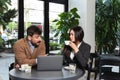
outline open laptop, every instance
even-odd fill
[[[51,55],[47,56],[38,56],[37,59],[37,70],[46,71],[44,70],[49,71],[53,71],[62,70],[63,62],[63,56],[61,55]]]

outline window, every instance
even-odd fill
[[[50,2],[49,5],[49,51],[51,51],[56,50],[60,48],[59,39],[61,37],[57,36],[57,37],[54,36],[56,32],[55,29],[56,25],[55,27],[54,24],[52,21],[56,19],[58,19],[58,15],[63,12],[64,12],[64,5],[62,4],[54,3]]]
[[[18,29],[19,31],[18,30],[19,34],[18,37],[19,39],[25,36],[23,36],[24,34],[23,35],[24,31],[24,27],[25,29],[27,25],[32,24],[42,25],[43,32],[43,36],[45,40],[46,46],[46,52],[49,53],[49,32],[51,28],[49,27],[50,25],[51,20],[57,17],[57,14],[61,13],[59,12],[67,11],[68,9],[68,0],[18,0],[19,2],[19,23],[18,27],[19,25]],[[60,7],[61,10],[57,11],[59,10],[55,8]],[[23,13],[24,11],[24,15]],[[53,15],[55,16],[52,16]]]
[[[30,1],[25,0],[24,3],[24,28],[25,30],[24,30],[26,34],[26,28],[27,30],[28,26],[32,25],[31,24],[35,25],[40,26],[43,28],[44,20],[44,2],[43,1],[33,0],[28,0]],[[24,35],[26,35],[25,33]]]

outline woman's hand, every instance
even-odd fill
[[[76,54],[79,50],[75,43],[71,42],[70,41],[69,45],[74,51]]]

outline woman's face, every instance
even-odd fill
[[[70,33],[69,38],[70,36],[70,41],[75,42],[75,34],[73,30],[71,30]]]

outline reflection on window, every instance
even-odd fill
[[[13,11],[9,13],[7,13],[7,15],[6,20],[8,17],[8,19],[9,20],[9,16],[10,17],[12,17],[12,18],[10,18],[11,21],[10,21],[7,22],[9,23],[5,26],[4,30],[3,28],[1,32],[0,30],[1,34],[2,42],[2,47],[7,48],[12,48],[12,47],[14,43],[18,38],[18,29],[17,31],[18,25],[17,26],[18,22],[18,17],[17,13],[18,15],[17,9],[18,11],[18,6],[17,2],[18,4],[17,0],[11,0],[11,4],[10,2],[11,5],[7,4],[9,5],[7,5],[9,10],[11,10],[15,9],[15,11]],[[13,19],[12,15],[11,13],[13,13],[15,17]],[[14,12],[17,12],[15,15]]]
[[[43,1],[37,0],[25,0],[24,3],[24,19],[25,23],[24,28],[25,26],[25,32],[27,28],[27,27],[31,25],[31,24],[35,25],[42,26],[42,30],[43,28],[44,14],[43,15],[44,10],[43,12],[44,8],[43,9],[44,5],[43,7]]]
[[[50,28],[50,31],[49,38],[50,36],[49,40],[50,38],[50,51],[53,50],[59,49],[60,48],[59,41],[59,36],[56,37],[54,36],[56,32],[55,29],[54,23],[52,21],[58,18],[58,15],[63,12],[64,12],[64,5],[62,4],[53,3],[49,3],[49,12],[50,10],[49,15],[49,20],[50,24],[49,22],[50,26],[49,30]]]

